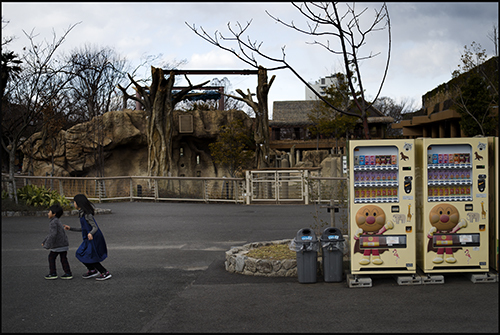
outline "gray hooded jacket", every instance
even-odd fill
[[[55,217],[50,221],[49,228],[50,226],[49,233],[43,241],[43,247],[46,249],[57,249],[57,251],[61,251],[68,250],[69,243],[68,238],[65,231],[63,226],[57,217]]]

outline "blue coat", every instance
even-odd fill
[[[93,229],[87,221],[83,214],[80,218],[81,227],[82,231],[83,242],[76,251],[76,258],[83,263],[95,263],[103,261],[107,256],[107,248],[106,243],[104,237],[94,218],[94,221],[97,227],[97,231],[93,236],[93,240],[89,241],[87,235]]]

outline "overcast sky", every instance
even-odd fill
[[[219,31],[229,37],[227,24],[252,22],[246,34],[254,41],[263,41],[262,50],[274,57],[281,58],[281,47],[286,46],[286,59],[307,81],[314,82],[320,78],[342,70],[341,58],[325,51],[321,46],[307,44],[312,38],[280,25],[266,14],[266,10],[284,21],[305,27],[305,18],[289,3],[250,2],[222,3],[211,2],[197,3],[192,2],[86,3],[2,2],[2,21],[9,21],[8,25],[2,24],[2,36],[16,36],[15,40],[7,48],[21,54],[23,46],[27,45],[27,39],[23,31],[38,33],[40,39],[45,38],[51,40],[53,31],[60,37],[70,25],[81,22],[71,31],[61,49],[63,53],[88,43],[103,47],[111,47],[134,64],[138,64],[144,55],[162,55],[161,61],[153,65],[159,65],[185,59],[188,63],[180,69],[248,69],[252,68],[228,52],[214,46],[202,39],[189,29],[185,22],[203,28],[210,34]],[[488,58],[494,55],[494,45],[488,36],[498,24],[498,2],[395,3],[389,2],[388,6],[391,23],[392,49],[389,72],[381,94],[397,101],[413,99],[417,108],[421,107],[421,98],[425,93],[450,80],[452,72],[457,69],[465,45],[469,46],[473,41],[480,44],[487,52]],[[368,99],[375,96],[382,77],[387,51],[387,30],[368,36],[366,45],[362,50],[363,54],[381,53],[378,57],[362,62],[362,77]],[[269,98],[271,112],[273,101],[306,99],[304,86],[288,69],[270,72],[277,77],[271,88]],[[255,92],[256,76],[228,76],[234,90],[238,88]],[[356,3],[357,11],[368,8],[362,17],[367,21],[373,18],[375,8],[380,8],[381,3]],[[190,76],[193,85],[208,80],[214,76]],[[278,65],[260,60],[261,65],[272,67]],[[233,43],[225,46],[236,48]]]

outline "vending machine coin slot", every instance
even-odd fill
[[[412,188],[412,181],[411,183],[412,177],[410,176],[406,176],[404,179],[404,189],[407,194],[409,194],[411,192]]]
[[[471,204],[465,204],[465,211],[473,211],[473,205]]]
[[[479,192],[484,192],[485,188],[485,183],[486,175],[482,174],[481,173],[478,177],[478,188]]]
[[[476,169],[485,169],[485,165],[476,165]]]
[[[391,212],[394,213],[399,213],[400,211],[400,210],[399,206],[392,206],[391,208]]]
[[[411,171],[411,167],[407,166],[401,168],[403,169],[401,170],[406,171]]]

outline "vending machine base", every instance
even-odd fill
[[[473,283],[491,283],[498,282],[498,274],[488,273],[465,273],[467,274],[463,274],[470,279]]]
[[[368,287],[372,287],[372,278],[366,275],[350,274],[346,275],[348,287],[351,288]],[[410,275],[393,275],[393,277],[397,282],[399,286],[403,286],[422,285],[422,278],[416,274]]]
[[[474,283],[493,283],[498,282],[498,274],[490,271],[485,273],[472,273],[468,272],[462,274],[469,279]],[[444,284],[445,280],[443,274],[428,273],[424,273],[419,267],[417,273],[420,277],[423,285],[432,284]]]
[[[351,274],[347,274],[346,279],[347,277],[347,283],[349,288],[372,287],[372,281],[370,277],[363,275]]]
[[[440,274],[436,274],[424,273],[419,267],[417,271],[418,274],[421,278],[422,284],[426,285],[431,284],[444,284],[444,276]]]
[[[404,286],[421,285],[422,283],[422,278],[419,276],[415,274],[410,275],[412,276],[408,275],[404,276],[403,275],[399,276],[394,276],[399,286]]]

